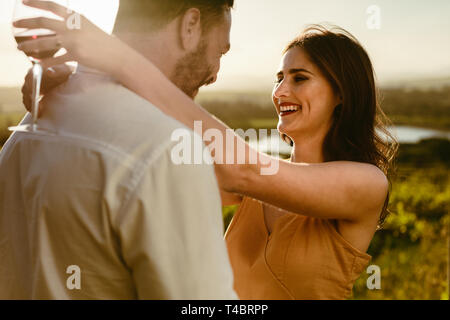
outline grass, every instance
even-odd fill
[[[450,199],[450,144],[449,140],[430,139],[417,144],[401,144],[398,160],[398,174],[393,183],[390,205],[392,213],[387,220],[384,229],[376,233],[368,252],[374,257],[371,263],[380,266],[382,275],[381,281],[382,285],[381,290],[368,290],[366,284],[368,275],[364,272],[355,284],[353,299],[448,299],[448,251]],[[439,90],[424,91],[384,90],[383,108],[396,125],[406,125],[450,130],[450,87]],[[270,94],[262,93],[252,95],[223,93],[221,97],[205,95],[202,99],[202,105],[233,128],[276,128],[277,122],[276,114],[270,101]],[[4,144],[10,134],[7,127],[18,123],[25,113],[20,105],[20,90],[14,89],[0,90],[0,146]],[[238,206],[224,208],[223,213],[225,228],[229,224]]]
[[[382,290],[369,291],[366,286],[367,274],[363,274],[355,284],[354,293],[354,299],[448,299],[448,250],[450,199],[450,178],[448,165],[441,164],[425,168],[403,166],[401,174],[394,183],[390,204],[390,208],[393,213],[389,216],[384,229],[376,234],[369,249],[369,253],[374,257],[371,263],[381,267],[382,281]]]
[[[394,125],[407,125],[433,129],[450,130],[450,86],[439,89],[429,90],[381,89],[380,99],[381,107],[392,121]],[[253,128],[257,129],[262,128],[276,128],[278,118],[272,104],[270,92],[237,93],[229,92],[216,92],[214,93],[202,94],[198,100],[205,108],[231,127],[244,129]]]
[[[10,112],[12,113],[8,113],[0,114],[0,146],[4,146],[3,145],[11,134],[11,132],[6,129],[10,126],[13,126],[18,124],[23,117],[25,113],[26,112]]]
[[[373,258],[369,265],[378,265],[381,270],[381,290],[369,290],[366,285],[369,274],[363,272],[360,278],[356,281],[351,299],[359,300],[382,299],[430,299],[434,300],[449,299],[449,290],[447,273],[449,272],[448,247],[450,216],[450,141],[441,139],[429,139],[416,144],[404,144],[400,146],[399,155],[397,162],[397,175],[393,182],[389,208],[392,212],[386,221],[384,228],[376,233],[368,252]],[[238,206],[223,208],[224,225],[228,226]]]

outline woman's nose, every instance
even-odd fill
[[[274,97],[279,98],[288,96],[289,92],[289,89],[287,84],[283,81],[275,88],[274,93]]]

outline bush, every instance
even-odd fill
[[[450,218],[450,206],[449,141],[440,139],[429,139],[416,144],[404,144],[400,146],[398,161],[398,174],[393,182],[389,207],[391,212],[386,221],[384,228],[375,234],[368,252],[373,258],[370,264],[379,266],[381,270],[381,290],[368,290],[366,283],[369,275],[364,272],[355,284],[352,299],[448,299],[448,246]],[[227,226],[237,206],[224,208],[224,222]]]
[[[11,134],[11,133],[8,129],[9,126],[14,126],[18,124],[23,116],[23,113],[11,113],[1,114],[0,112],[0,148],[5,143]]]
[[[374,260],[370,263],[381,267],[381,290],[369,291],[366,286],[368,275],[364,273],[356,283],[354,289],[354,299],[448,299],[448,283],[447,279],[448,257],[447,245],[449,234],[450,185],[448,168],[441,166],[436,168],[418,169],[411,171],[408,177],[394,182],[390,206],[393,213],[387,218],[385,228],[376,234],[369,249],[368,253],[372,255]]]

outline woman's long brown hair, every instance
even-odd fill
[[[398,143],[387,129],[391,123],[380,107],[378,90],[376,86],[373,66],[367,53],[360,43],[348,32],[341,28],[335,27],[328,29],[321,25],[311,25],[298,37],[293,40],[285,49],[284,53],[295,47],[303,49],[315,65],[319,68],[335,90],[342,98],[342,103],[335,109],[333,123],[324,141],[323,150],[325,161],[352,161],[373,164],[383,171],[389,181],[389,189],[379,221],[379,228],[381,228],[389,212],[388,207],[394,166],[393,162],[398,150]]]

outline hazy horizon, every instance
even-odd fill
[[[450,39],[450,21],[446,13],[450,12],[450,1],[436,0],[432,2],[419,1],[411,2],[404,0],[395,1],[379,0],[375,2],[364,0],[345,0],[338,3],[330,0],[311,3],[298,0],[268,1],[248,0],[236,0],[236,7],[233,12],[232,49],[224,58],[218,82],[204,91],[223,91],[268,90],[273,84],[274,76],[279,64],[282,49],[286,43],[302,30],[305,25],[312,23],[328,22],[343,27],[355,35],[368,51],[373,61],[380,85],[385,86],[416,81],[438,79],[450,80],[450,42],[442,39]],[[25,56],[16,49],[16,44],[12,36],[10,24],[14,0],[3,0],[0,4],[0,86],[19,87],[30,64]],[[77,4],[77,9],[108,31],[112,28],[117,4],[116,0],[71,0]],[[381,14],[381,29],[368,29],[367,22],[371,15],[366,10],[372,5],[377,5]]]

